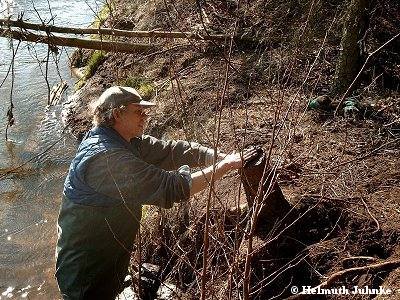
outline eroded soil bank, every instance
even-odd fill
[[[246,261],[251,262],[250,299],[290,298],[292,287],[317,286],[332,288],[344,286],[353,291],[353,286],[376,288],[383,287],[394,290],[391,295],[351,295],[351,299],[400,299],[399,261],[400,257],[400,134],[398,85],[400,81],[399,64],[399,40],[382,50],[365,69],[359,87],[351,97],[358,110],[344,116],[342,109],[335,118],[332,108],[307,110],[310,100],[329,93],[333,80],[346,6],[344,0],[328,3],[317,1],[253,1],[251,5],[230,1],[210,1],[193,4],[182,1],[156,1],[117,2],[104,26],[124,29],[180,31],[233,34],[253,38],[254,42],[211,42],[171,39],[150,39],[145,41],[156,45],[156,50],[136,55],[106,53],[94,73],[66,107],[66,120],[70,121],[73,133],[78,136],[90,126],[89,102],[112,84],[130,85],[137,88],[157,103],[147,129],[148,133],[160,138],[185,139],[213,146],[218,135],[218,148],[226,152],[254,145],[262,147],[270,156],[270,164],[276,168],[280,185],[286,198],[294,207],[281,226],[270,232],[261,231],[252,237],[251,260],[248,259],[249,231],[252,209],[248,207],[239,174],[230,174],[215,185],[209,220],[209,253],[206,290],[207,298],[241,299]],[[143,219],[142,242],[142,260],[161,266],[160,280],[179,286],[179,299],[198,299],[201,291],[201,274],[203,265],[205,210],[209,192],[204,192],[187,203],[165,212],[153,207],[147,208]],[[369,32],[364,42],[369,51],[376,49],[396,33],[396,26],[400,21],[396,1],[382,1],[371,15]],[[75,61],[78,67],[85,65],[92,55],[91,51],[82,51]],[[348,295],[313,295],[315,299],[350,299]],[[333,277],[336,272],[348,270]]]

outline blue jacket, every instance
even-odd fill
[[[138,155],[136,149],[129,143],[122,138],[116,131],[111,128],[105,127],[95,127],[86,134],[78,149],[76,156],[72,161],[64,185],[63,194],[71,201],[76,204],[82,204],[100,206],[112,206],[120,203],[121,199],[112,198],[104,194],[100,194],[88,185],[85,179],[85,172],[89,162],[95,158],[99,154],[112,149],[126,149],[130,151],[134,154]]]

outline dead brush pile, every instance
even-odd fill
[[[208,299],[283,299],[291,297],[291,287],[320,286],[328,288],[362,286],[399,289],[400,275],[394,270],[399,266],[400,220],[400,157],[399,50],[399,38],[372,58],[362,74],[359,87],[351,97],[359,104],[358,113],[344,118],[341,112],[334,118],[332,109],[307,111],[309,100],[329,92],[332,86],[347,3],[343,0],[323,1],[277,1],[263,0],[242,2],[236,1],[116,1],[115,8],[105,25],[114,28],[142,30],[187,31],[198,32],[202,35],[223,34],[238,36],[225,42],[150,38],[150,42],[161,46],[155,52],[135,55],[109,54],[81,90],[78,125],[85,118],[87,102],[111,84],[134,84],[141,89],[143,83],[151,83],[157,105],[147,131],[157,137],[194,140],[226,152],[252,145],[260,145],[269,155],[269,162],[277,171],[277,179],[287,199],[294,207],[284,228],[252,235],[249,244],[252,210],[248,207],[239,174],[230,174],[215,186],[210,198],[207,191],[195,197],[188,203],[167,211],[149,208],[142,221],[140,260],[161,266],[160,281],[174,283],[179,289],[178,299],[198,299],[201,294]],[[372,52],[396,34],[400,19],[398,2],[393,0],[376,1],[370,16],[369,29],[363,42],[366,53]],[[338,295],[318,295],[316,299],[349,299]],[[246,261],[250,261],[249,283],[245,279]],[[206,223],[208,227],[208,247],[203,246]],[[353,299],[371,299],[371,295],[356,295]],[[210,212],[205,211],[208,200]],[[251,288],[246,293],[245,284]],[[133,264],[137,264],[137,252]]]

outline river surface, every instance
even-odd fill
[[[0,176],[6,170],[17,166],[31,159],[20,171],[0,180],[0,299],[18,298],[37,299],[60,299],[54,276],[54,256],[56,237],[56,220],[60,202],[63,182],[71,159],[75,151],[76,145],[74,139],[62,133],[63,127],[60,121],[61,104],[47,107],[48,87],[45,79],[46,67],[44,62],[48,53],[46,45],[34,45],[23,42],[19,45],[14,62],[14,81],[11,80],[11,73],[6,77],[13,55],[12,49],[17,49],[18,42],[14,41],[12,46],[8,39],[0,37],[0,84],[6,79],[0,90]],[[99,11],[100,2],[93,0],[80,1],[76,0],[61,1],[33,0],[0,0],[0,18],[4,18],[9,13],[15,18],[23,12],[23,19],[33,22],[44,21],[56,25],[87,27],[95,16],[94,11]],[[74,49],[60,49],[58,56],[50,55],[47,78],[51,88],[63,79],[70,85],[65,96],[73,94],[73,82],[68,65],[68,58]],[[9,140],[5,142],[6,113],[10,104],[10,97],[12,84],[15,124],[7,130]],[[56,142],[55,146],[46,152],[41,153]]]

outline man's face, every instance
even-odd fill
[[[127,132],[133,137],[139,136],[143,134],[144,129],[147,122],[148,114],[148,107],[147,109],[142,106],[135,104],[128,104],[126,110],[122,111],[120,115],[119,120]]]

